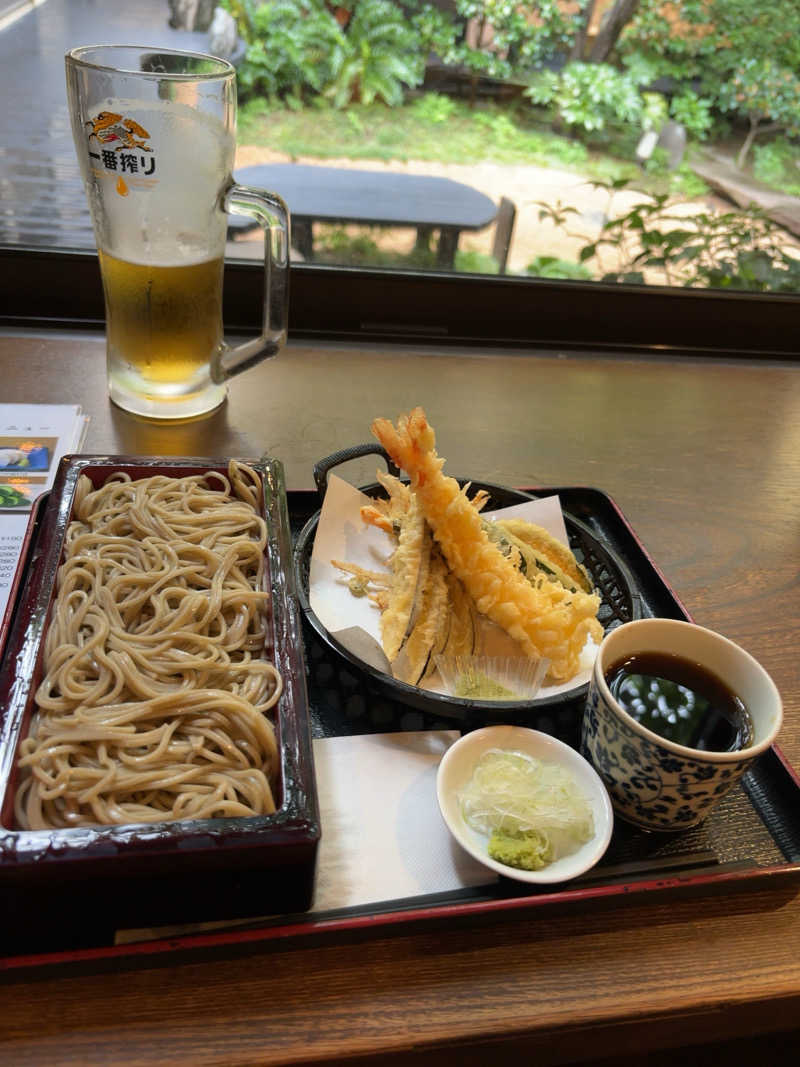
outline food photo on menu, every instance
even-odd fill
[[[31,505],[45,490],[47,486],[47,479],[43,477],[12,476],[0,474],[0,511],[19,509],[29,509]]]
[[[28,472],[35,471],[41,472],[49,469],[54,448],[57,443],[56,439],[50,438],[36,440],[10,437],[0,437],[0,471]]]
[[[87,430],[87,418],[76,404],[0,404],[0,651],[3,645],[9,623],[16,570],[22,553],[32,507],[50,488],[61,457],[80,448]]]

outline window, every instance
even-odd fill
[[[339,7],[316,0],[264,5],[227,0],[250,49],[239,48],[240,112],[237,176],[251,166],[277,168],[289,200],[308,175],[304,213],[295,212],[290,328],[291,334],[548,347],[797,355],[799,179],[795,177],[800,133],[800,14],[792,0],[777,0],[785,19],[763,16],[743,0],[615,0],[523,0],[516,6],[485,0],[401,1],[356,0]],[[207,51],[208,33],[169,28],[167,0],[142,0],[136,5],[98,5],[88,0],[45,0],[0,16],[0,76],[6,100],[0,161],[3,322],[21,323],[46,316],[58,322],[103,323],[103,307],[93,238],[66,114],[62,54],[73,45],[113,38]],[[225,308],[229,330],[256,327],[260,304],[259,235],[230,225]],[[712,128],[742,174],[780,190],[781,210],[758,221],[764,228],[752,239],[731,197],[734,180],[714,168],[707,135]],[[753,63],[722,69],[715,42],[723,31]],[[319,58],[340,49],[330,70]],[[703,248],[714,247],[714,260],[702,259]]]

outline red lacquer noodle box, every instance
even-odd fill
[[[264,568],[271,597],[270,627],[263,654],[271,658],[283,677],[283,694],[272,710],[279,751],[279,778],[275,812],[268,815],[201,819],[119,826],[99,826],[30,831],[16,828],[14,814],[18,748],[30,725],[35,691],[42,677],[43,648],[78,477],[85,474],[97,488],[115,471],[139,478],[158,474],[176,478],[214,471],[226,474],[227,460],[83,455],[63,458],[53,488],[39,513],[35,554],[29,560],[7,640],[0,683],[0,797],[0,903],[23,924],[41,926],[44,940],[47,928],[59,924],[58,942],[64,941],[64,923],[71,927],[158,923],[193,917],[207,921],[227,917],[303,911],[311,904],[320,827],[310,734],[303,645],[293,585],[292,550],[282,464],[272,459],[246,460],[262,481],[261,504],[268,531]]]

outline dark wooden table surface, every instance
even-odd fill
[[[673,1048],[711,1044],[729,1062],[797,1063],[800,1010],[800,900],[793,889],[772,888],[703,897],[630,898],[612,908],[521,916],[484,924],[375,931],[347,940],[274,943],[243,959],[194,960],[107,973],[21,975],[0,987],[0,1062],[11,1064],[238,1064],[343,1062],[481,1064],[486,1062],[648,1064],[711,1062],[708,1051],[674,1053]],[[312,462],[345,445],[367,440],[373,415],[394,416],[420,402],[427,410],[450,469],[505,484],[596,485],[612,495],[694,618],[742,643],[772,672],[785,701],[785,723],[779,744],[791,763],[800,767],[800,502],[800,367],[788,364],[446,351],[292,344],[282,355],[233,381],[229,402],[207,420],[172,427],[147,424],[110,407],[106,399],[102,336],[11,333],[0,336],[2,401],[81,402],[92,417],[85,451],[169,454],[273,454],[284,461],[290,488],[312,487]],[[372,480],[375,463],[364,461],[354,480]]]
[[[286,202],[291,215],[293,243],[308,261],[313,259],[313,223],[318,222],[372,226],[411,227],[417,231],[419,241],[427,241],[432,231],[438,231],[437,267],[451,270],[461,231],[482,230],[494,221],[498,208],[489,197],[468,185],[443,177],[380,171],[281,163],[255,165],[237,169],[233,176],[241,184],[278,193]],[[254,224],[248,217],[230,216],[230,231],[252,229]]]

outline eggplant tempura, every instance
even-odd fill
[[[361,516],[364,521],[385,531],[392,537],[394,548],[388,560],[389,573],[373,572],[343,561],[333,560],[334,565],[353,576],[350,585],[352,591],[367,595],[380,609],[381,643],[395,677],[409,684],[418,684],[434,671],[436,654],[471,655],[476,649],[478,633],[477,613],[474,604],[456,577],[450,573],[425,521],[418,497],[403,483],[392,476],[379,473],[378,478],[389,496],[361,508]]]

